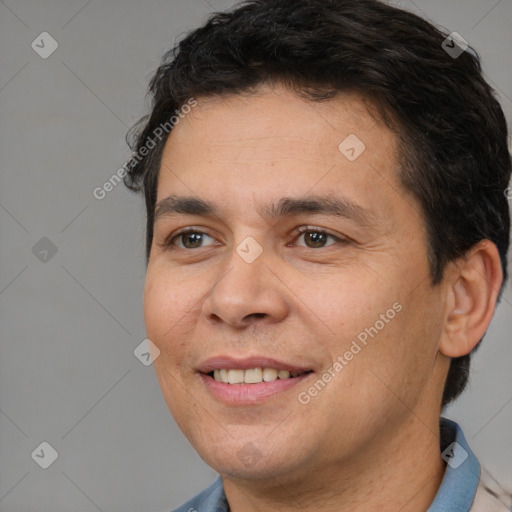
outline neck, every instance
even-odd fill
[[[314,464],[307,468],[300,468],[293,474],[282,475],[270,474],[267,480],[241,480],[223,476],[224,489],[232,512],[290,512],[298,510],[309,512],[321,510],[325,512],[356,512],[374,510],[385,512],[425,512],[436,495],[444,474],[445,466],[440,454],[438,417],[427,425],[412,415],[399,429],[393,429],[395,435],[382,435],[357,452],[354,456],[328,465]]]

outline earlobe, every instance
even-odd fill
[[[499,253],[494,243],[484,239],[476,245],[462,258],[453,262],[445,277],[447,288],[445,323],[439,349],[441,353],[449,357],[460,357],[470,353],[485,333],[492,318],[503,279],[503,275]]]

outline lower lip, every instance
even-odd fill
[[[300,384],[306,379],[312,375],[312,373],[307,373],[294,378],[283,379],[279,379],[269,382],[264,382],[253,384],[230,384],[219,382],[209,375],[201,374],[200,375],[209,392],[217,399],[229,405],[248,405],[260,403],[274,396],[289,390]]]

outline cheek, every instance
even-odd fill
[[[158,345],[162,334],[165,330],[165,325],[169,320],[167,313],[168,309],[167,301],[170,300],[169,294],[165,293],[165,288],[159,280],[154,278],[154,274],[147,274],[146,277],[144,291],[144,317],[146,328],[146,332],[149,338]]]
[[[394,279],[389,272],[386,281],[371,272],[367,272],[352,276],[345,274],[343,279],[326,280],[324,287],[314,287],[314,293],[307,294],[305,287],[303,293],[304,301],[312,313],[323,321],[317,324],[324,330],[328,327],[330,335],[325,339],[332,361],[347,354],[346,378],[337,379],[338,385],[346,387],[357,381],[359,389],[356,394],[368,395],[365,400],[372,399],[372,394],[404,397],[408,401],[413,401],[432,373],[437,349],[437,330],[430,327],[431,321],[439,316],[439,307],[429,299],[429,290],[419,288],[411,295],[410,289],[397,274]]]
[[[309,282],[310,286],[304,285],[298,294],[310,312],[308,316],[322,320],[324,326],[328,328],[331,334],[340,340],[352,340],[378,322],[377,326],[379,331],[388,326],[398,314],[393,308],[393,304],[400,302],[400,292],[390,281],[384,282],[373,272],[367,271],[365,272],[344,272],[336,276],[327,276],[323,282]],[[382,325],[381,314],[385,315],[388,310],[389,314],[385,317],[386,323]]]
[[[401,302],[403,309],[373,338],[369,342],[361,361],[371,376],[371,380],[375,395],[381,395],[383,399],[389,402],[391,406],[406,407],[413,409],[435,375],[435,371],[439,330],[435,325],[436,321],[436,307],[432,310],[420,306],[417,300],[410,296]]]
[[[147,270],[144,291],[144,316],[147,337],[159,348],[160,354],[153,364],[156,375],[164,398],[178,425],[185,431],[187,423],[187,411],[194,411],[194,402],[184,391],[182,366],[183,368],[188,336],[190,332],[190,325],[188,301],[184,300],[179,287],[173,286],[172,280],[161,272],[156,272],[152,269]]]
[[[154,361],[154,366],[165,396],[171,396],[173,393],[166,393],[164,387],[174,387],[172,376],[167,374],[168,372],[177,377],[175,366],[179,366],[185,343],[188,316],[186,306],[180,296],[179,290],[171,286],[170,281],[160,274],[149,272],[146,276],[144,292],[144,318],[147,337],[160,349],[160,356]]]
[[[194,314],[193,309],[199,298],[190,293],[190,287],[173,278],[172,274],[168,271],[156,269],[147,269],[144,291],[144,316],[148,337],[154,336],[156,342],[161,343],[175,332],[182,331],[184,326],[189,321],[189,317]]]

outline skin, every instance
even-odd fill
[[[445,466],[440,456],[438,427],[443,387],[451,358],[470,352],[490,323],[502,277],[496,246],[484,240],[464,258],[448,265],[442,284],[433,287],[430,279],[424,218],[416,201],[399,184],[396,136],[369,113],[362,98],[345,94],[323,103],[305,101],[284,87],[264,85],[255,94],[199,99],[199,104],[173,129],[165,146],[157,191],[157,203],[170,195],[193,196],[220,204],[218,216],[164,215],[157,219],[146,278],[144,307],[147,335],[161,351],[154,364],[165,401],[179,426],[202,458],[222,476],[231,511],[369,511],[426,511],[440,486]],[[233,407],[213,398],[196,370],[204,359],[222,354],[234,357],[266,356],[315,370],[303,383],[262,403]],[[328,194],[344,198],[367,210],[367,223],[360,224],[353,219],[308,213],[273,220],[260,215],[259,206],[286,198]],[[396,303],[403,307],[306,406],[297,400],[298,393],[306,391],[349,349],[353,340]],[[355,134],[367,147],[352,163],[337,148],[349,134]],[[252,264],[243,260],[235,250],[247,236],[255,239],[264,251]],[[322,228],[342,241],[328,237],[318,248],[297,227]],[[199,247],[190,248],[190,239],[173,235],[187,226],[205,234]],[[253,455],[251,464],[239,454]],[[163,246],[170,237],[175,245]]]

